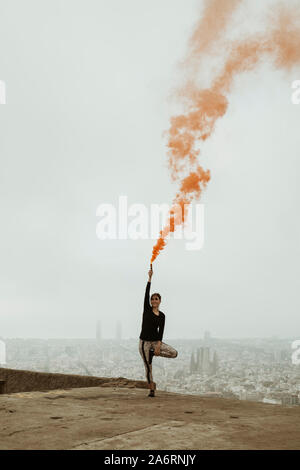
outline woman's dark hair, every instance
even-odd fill
[[[150,299],[151,301],[154,296],[158,296],[161,302],[161,295],[158,293],[154,293],[151,295],[151,299]]]

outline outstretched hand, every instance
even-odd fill
[[[149,280],[150,282],[153,274],[152,265],[152,264],[150,265],[151,267],[149,271],[148,272]]]

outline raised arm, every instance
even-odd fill
[[[161,343],[162,341],[164,331],[165,321],[165,316],[163,315],[159,326],[158,339]]]
[[[151,267],[148,273],[148,280],[145,293],[144,304],[144,311],[147,310],[151,309],[150,300],[150,289],[152,276],[153,274],[152,265],[151,263]]]

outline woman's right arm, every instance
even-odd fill
[[[148,280],[145,293],[144,304],[144,311],[147,310],[151,309],[150,300],[150,291],[151,281],[153,273],[152,269],[152,265],[151,264],[151,268],[148,273]]]

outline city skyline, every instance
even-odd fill
[[[153,374],[160,390],[204,396],[230,398],[283,405],[299,405],[300,393],[300,365],[293,362],[290,342],[278,339],[243,339],[231,341],[214,338],[207,333],[199,340],[174,340],[173,344],[179,352],[175,362],[163,357],[153,357]],[[135,380],[145,380],[144,370],[135,339],[103,339],[99,342],[96,336],[92,339],[6,339],[6,363],[1,367],[11,369],[101,377],[122,377]]]

